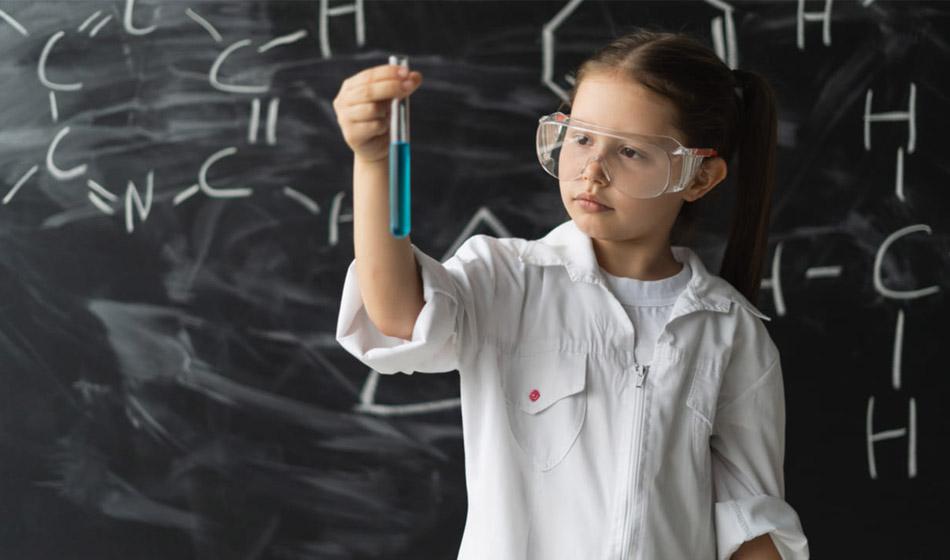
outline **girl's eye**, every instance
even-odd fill
[[[582,146],[588,146],[591,142],[589,137],[585,135],[581,134],[575,134],[573,137],[574,144],[575,143]]]
[[[642,159],[646,156],[642,152],[634,148],[627,146],[623,146],[619,152],[622,157],[629,159]]]

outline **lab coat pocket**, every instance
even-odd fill
[[[710,363],[700,363],[693,367],[692,380],[686,403],[688,408],[691,412],[691,432],[694,457],[701,462],[705,461],[709,453],[709,440],[712,430],[718,398],[719,378],[718,368]]]
[[[549,352],[542,354],[503,357],[501,365],[501,382],[507,405],[506,409],[510,431],[515,441],[538,469],[545,471],[552,469],[564,459],[578,437],[585,418],[587,402],[586,396],[587,354],[563,354]]]

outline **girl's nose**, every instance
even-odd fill
[[[582,173],[582,178],[586,181],[594,183],[595,182],[605,184],[609,184],[611,181],[610,173],[605,160],[600,156],[595,154],[590,157],[585,164]]]

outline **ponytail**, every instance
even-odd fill
[[[740,106],[737,134],[738,166],[736,196],[728,240],[719,275],[729,282],[753,304],[757,302],[767,254],[771,203],[774,180],[774,169],[776,146],[776,106],[774,96],[768,84],[760,75],[749,71],[735,70]]]

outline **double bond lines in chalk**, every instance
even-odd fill
[[[103,27],[111,21],[113,15],[105,15],[107,16],[98,21],[91,29],[89,33],[89,37],[95,37]],[[101,14],[101,10],[98,10],[91,15],[78,27],[77,32],[83,33],[92,23],[96,21]]]

